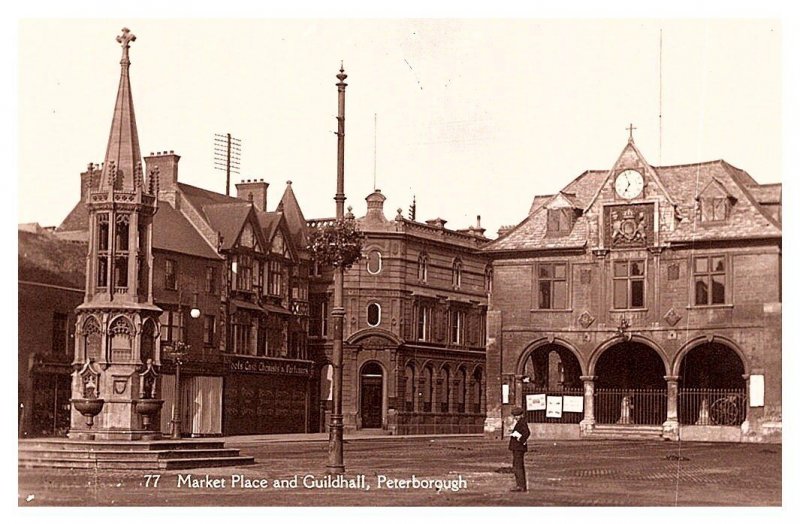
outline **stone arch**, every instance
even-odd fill
[[[363,340],[370,337],[377,337],[386,339],[389,345],[398,346],[403,344],[403,340],[399,338],[396,334],[388,330],[375,327],[377,328],[367,328],[356,331],[343,342],[348,345],[356,345]]]
[[[141,362],[146,364],[149,359],[155,361],[156,349],[156,341],[160,334],[155,321],[151,318],[147,318],[142,324],[141,330],[140,351],[140,358]]]
[[[388,373],[386,367],[377,359],[369,359],[362,363],[358,369],[359,386],[358,407],[360,422],[359,426],[365,428],[383,428],[386,414]],[[376,371],[380,371],[380,378],[375,377]],[[370,370],[373,373],[367,374]]]
[[[738,344],[726,337],[715,335],[703,335],[695,338],[685,343],[676,354],[670,369],[670,374],[674,376],[679,375],[681,365],[687,354],[693,349],[699,346],[709,343],[717,343],[726,346],[737,354],[742,363],[746,375],[751,374],[751,369],[750,362],[741,348]]]
[[[588,361],[587,370],[588,375],[592,376],[596,375],[596,366],[599,359],[606,350],[619,344],[627,342],[639,343],[650,348],[658,355],[662,362],[666,374],[671,368],[670,362],[668,357],[664,350],[657,344],[649,338],[642,336],[633,334],[629,338],[616,336],[606,340],[593,351]]]
[[[112,319],[109,323],[108,333],[109,337],[110,357],[112,362],[122,362],[131,359],[133,348],[133,342],[136,332],[133,324],[130,319],[122,315],[118,315]]]
[[[516,374],[520,375],[524,374],[525,364],[535,350],[547,345],[554,345],[561,346],[568,350],[576,359],[580,367],[581,374],[586,375],[586,365],[582,356],[576,347],[565,339],[556,337],[552,338],[541,338],[529,343],[521,353],[516,366]]]
[[[103,354],[103,331],[101,322],[95,315],[88,315],[80,327],[82,356],[85,361],[94,360],[100,360]]]

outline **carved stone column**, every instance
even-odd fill
[[[667,418],[663,425],[662,435],[664,439],[671,440],[679,440],[680,432],[679,432],[678,409],[678,386],[679,376],[668,375],[664,377],[667,383]]]
[[[594,404],[594,396],[596,376],[589,375],[579,377],[583,381],[584,389],[584,417],[580,424],[580,430],[582,437],[591,434],[595,425]]]

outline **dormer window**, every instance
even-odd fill
[[[713,198],[701,198],[700,203],[700,222],[721,222],[727,220],[730,207],[730,200],[726,197],[717,197]]]
[[[569,234],[572,229],[575,215],[574,210],[570,208],[558,208],[556,209],[547,209],[547,236],[565,236]]]

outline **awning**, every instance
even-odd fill
[[[265,314],[281,315],[292,316],[292,312],[282,307],[271,304],[265,304],[261,305],[237,299],[232,299],[231,304],[236,308],[246,309]]]

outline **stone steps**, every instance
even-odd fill
[[[40,439],[36,440],[19,440],[18,466],[28,468],[37,467],[56,468],[156,470],[166,470],[247,465],[254,463],[254,457],[240,456],[240,450],[235,448],[225,448],[224,441],[123,441],[72,441],[65,439]]]
[[[661,426],[623,425],[596,425],[590,434],[584,437],[590,439],[619,440],[663,440],[663,430]]]

